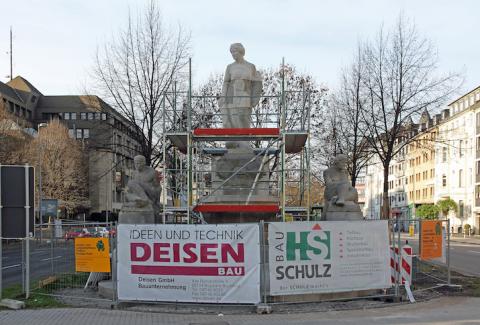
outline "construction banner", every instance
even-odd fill
[[[442,243],[443,239],[442,232],[442,221],[434,220],[421,220],[420,227],[421,228],[420,235],[420,258],[423,260],[429,260],[443,257],[442,256]]]
[[[111,272],[109,242],[107,238],[75,238],[75,268],[76,272]]]
[[[270,290],[270,295],[282,295],[324,293],[387,288],[391,286],[389,264],[390,260],[387,219],[376,221],[333,221],[311,222],[270,223],[268,227]]]
[[[199,302],[222,303],[258,303],[260,299],[260,263],[259,224],[190,225],[171,224],[151,225],[134,225],[120,224],[118,228],[118,299],[124,300]]]

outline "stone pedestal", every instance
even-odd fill
[[[155,224],[157,220],[156,220],[154,211],[151,205],[143,208],[136,207],[134,206],[130,206],[125,203],[122,208],[119,214],[118,223],[121,224]]]
[[[228,152],[222,156],[216,158],[212,163],[212,189],[222,186],[213,195],[215,202],[241,203],[254,202],[261,197],[269,197],[268,165],[266,162],[261,170],[263,155],[256,156],[251,148],[237,148],[233,149],[228,149]],[[238,171],[232,178],[222,185],[222,183]]]
[[[358,204],[351,201],[347,201],[343,206],[339,206],[332,203],[327,203],[325,215],[327,221],[346,221],[363,220],[363,215]]]
[[[278,198],[270,193],[270,187],[268,157],[266,157],[262,168],[263,155],[256,156],[252,148],[248,144],[239,142],[242,144],[235,148],[229,148],[227,153],[214,159],[211,166],[212,173],[212,190],[219,188],[210,196],[202,200],[202,204],[234,204],[232,205],[245,204],[251,205],[260,204],[273,204],[278,203]],[[259,220],[272,221],[276,218],[274,213],[241,213],[230,212],[226,213],[204,213],[203,216],[206,222],[211,223],[223,223],[258,222]],[[226,180],[233,175],[232,179]]]

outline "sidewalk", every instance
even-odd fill
[[[372,309],[341,311],[315,312],[307,313],[258,315],[252,314],[219,316],[213,315],[175,314],[151,313],[116,310],[89,309],[75,308],[8,311],[0,311],[0,324],[7,325],[33,324],[38,325],[83,325],[87,324],[98,325],[166,324],[201,325],[251,325],[255,324],[270,325],[293,324],[311,325],[316,324],[353,324],[357,325],[392,324],[451,324],[455,325],[466,324],[478,324],[478,306],[480,306],[480,298],[466,297],[444,297],[420,303]]]

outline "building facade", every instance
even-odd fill
[[[140,133],[132,124],[97,96],[45,96],[29,82],[20,76],[7,83],[0,83],[0,98],[11,113],[19,118],[23,118],[36,130],[41,123],[47,123],[53,119],[60,119],[69,130],[70,136],[82,142],[85,150],[87,150],[90,209],[87,213],[94,219],[102,219],[118,212],[121,207],[123,190],[133,170],[133,157],[140,152],[140,145],[136,140]]]
[[[450,199],[456,202],[458,207],[457,211],[452,211],[445,217],[449,218],[454,232],[462,232],[466,224],[470,225],[475,232],[479,234],[480,224],[480,86],[453,101],[438,114],[431,116],[425,110],[417,124],[411,121],[406,127],[411,131],[408,142],[392,161],[389,171],[389,177],[390,217],[398,217],[402,219],[415,218],[418,206],[426,204],[434,204],[441,200]],[[377,158],[373,157],[368,165],[366,176],[366,194],[364,214],[368,218],[379,218],[381,211],[383,184],[383,168]],[[402,147],[402,141],[397,144]]]

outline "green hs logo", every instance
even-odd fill
[[[298,259],[302,261],[306,260],[310,260],[314,258],[318,258],[327,260],[331,258],[330,253],[330,237],[331,239],[330,231],[323,231],[319,230],[319,231],[289,232],[287,232],[286,256],[288,261],[293,261]]]

